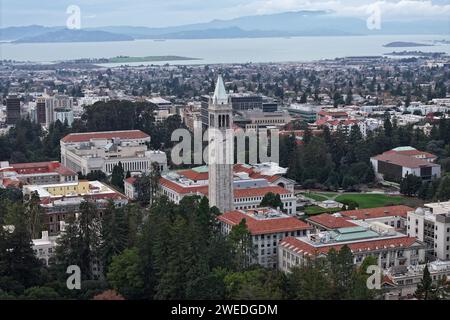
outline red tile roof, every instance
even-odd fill
[[[139,130],[128,130],[124,131],[115,131],[101,132],[79,133],[73,133],[66,136],[61,140],[64,142],[82,142],[89,141],[92,139],[111,139],[115,138],[126,139],[142,139],[149,138],[149,135]]]
[[[247,226],[252,235],[268,234],[284,232],[288,232],[300,230],[308,230],[313,228],[305,223],[293,217],[285,217],[265,219],[258,220],[240,211],[236,210],[225,213],[219,216],[218,220],[229,225],[233,226],[239,224],[245,218]]]
[[[208,172],[197,172],[191,169],[186,169],[188,170],[183,170],[176,172],[179,174],[186,177],[187,178],[196,181],[204,180],[208,180]]]
[[[175,182],[170,180],[163,177],[161,177],[160,180],[160,184],[163,186],[176,192],[176,193],[184,195],[184,194],[197,193],[208,194],[208,187],[207,185],[197,186],[182,186]]]
[[[243,172],[247,173],[251,179],[266,179],[269,183],[273,183],[281,177],[280,175],[275,175],[271,176],[262,174],[258,172],[254,171],[254,169],[246,167],[240,164],[236,164],[233,168],[234,173],[238,173]],[[203,181],[208,180],[209,175],[208,172],[197,172],[191,169],[187,169],[185,170],[181,170],[176,173],[187,178],[194,181]],[[281,191],[278,192],[281,193]],[[181,189],[176,189],[179,190]]]
[[[407,217],[407,212],[415,209],[408,206],[402,205],[395,206],[381,207],[377,208],[363,209],[344,211],[340,212],[340,214],[346,217],[358,220],[378,218],[382,217],[391,216],[399,216],[405,218]]]
[[[64,166],[60,163],[56,161],[49,161],[47,162],[21,163],[9,164],[9,167],[2,168],[0,171],[13,171],[19,174],[29,174],[50,173],[55,172],[64,175],[77,175],[74,171]]]
[[[276,194],[289,194],[291,193],[287,190],[279,186],[269,186],[265,187],[254,188],[242,189],[235,189],[234,192],[234,198],[252,197],[263,196],[270,192]]]
[[[428,152],[417,150],[398,150],[400,151],[393,150],[389,150],[384,153],[394,153],[406,155],[411,156],[416,156],[421,155],[425,156],[425,160],[426,158],[430,158],[434,159],[438,157]]]
[[[321,226],[322,226],[327,229],[334,229],[348,227],[353,227],[357,225],[348,220],[349,218],[338,217],[328,214],[324,214],[316,215],[309,218],[308,217],[308,221],[310,221]]]
[[[409,168],[430,167],[438,167],[439,165],[432,163],[426,161],[426,160],[415,158],[415,157],[402,154],[395,152],[389,152],[389,151],[379,155],[372,158],[379,161],[391,163],[396,165]]]
[[[418,239],[411,237],[405,236],[402,237],[387,239],[370,240],[346,244],[350,249],[352,252],[356,253],[360,251],[371,251],[385,248],[409,247],[413,245]],[[326,254],[333,248],[338,252],[345,244],[333,244],[320,246],[316,247],[306,242],[293,237],[287,237],[281,241],[280,245],[292,251],[300,253],[304,253],[309,255]]]
[[[243,189],[234,189],[234,198],[255,197],[262,197],[268,193],[271,192],[275,194],[290,194],[291,192],[279,186],[265,186],[267,187],[262,187]],[[160,180],[160,184],[165,187],[172,190],[181,195],[200,193],[207,196],[208,194],[208,186],[206,185],[182,186],[175,182],[161,176]]]

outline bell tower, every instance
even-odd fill
[[[208,143],[209,177],[209,202],[211,207],[215,206],[223,213],[234,209],[233,180],[233,169],[234,153],[232,129],[233,125],[232,110],[222,77],[219,75],[216,85],[214,95],[210,98],[208,107],[209,119]]]

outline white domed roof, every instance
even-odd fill
[[[424,213],[424,209],[420,207],[416,209],[415,212],[416,214],[423,215]]]

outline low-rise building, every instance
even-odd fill
[[[32,248],[34,252],[36,257],[41,261],[43,265],[49,266],[53,262],[50,260],[54,257],[56,249],[58,236],[49,236],[48,231],[42,231],[42,235],[40,239],[32,239]]]
[[[421,283],[423,276],[423,271],[426,265],[427,265],[433,283],[436,284],[444,279],[447,283],[450,279],[450,261],[434,261],[427,264],[413,265],[393,268],[388,269],[385,274],[385,279],[389,281],[390,285],[387,289],[388,292],[385,297],[389,300],[397,300],[403,297],[413,296],[417,289],[418,284]]]
[[[167,170],[167,158],[165,153],[161,151],[149,150],[147,145],[150,141],[150,136],[139,130],[128,130],[126,131],[114,131],[82,133],[75,133],[67,135],[60,141],[61,149],[61,163],[71,169],[84,175],[94,171],[101,171],[108,175],[112,174],[114,166],[121,164],[125,172],[148,172],[152,170],[152,165],[155,161],[159,166],[159,170],[163,172]]]
[[[25,185],[23,188],[24,195],[29,195],[32,193],[37,193],[40,199],[40,204],[44,211],[44,224],[50,235],[58,234],[61,231],[60,226],[61,221],[65,221],[69,217],[79,212],[80,206],[84,201],[91,201],[100,210],[100,214],[103,209],[107,207],[110,201],[117,207],[121,207],[127,204],[128,200],[124,195],[102,183],[98,181],[94,181],[80,180],[81,181],[70,183],[65,183],[42,185]]]
[[[279,265],[280,271],[289,272],[291,268],[306,263],[309,259],[326,256],[331,249],[338,251],[345,245],[351,250],[354,258],[354,264],[359,266],[365,258],[371,256],[377,259],[379,267],[385,269],[395,266],[404,265],[416,265],[425,260],[425,245],[414,237],[410,237],[398,232],[392,227],[379,222],[375,222],[351,221],[358,225],[351,227],[347,227],[321,232],[304,237],[288,237],[283,239],[280,244],[278,253]]]
[[[138,196],[137,193],[136,186],[135,188],[136,177],[130,177],[124,180],[124,192],[127,198],[131,200],[136,200]]]
[[[306,221],[312,226],[313,226],[316,232],[324,231],[357,226],[355,223],[351,222],[352,219],[325,213],[324,214],[316,215],[309,217]]]
[[[256,209],[236,210],[224,213],[218,217],[220,224],[221,231],[225,234],[229,234],[234,226],[239,224],[244,219],[251,236],[255,255],[249,257],[249,263],[257,263],[268,268],[277,268],[277,260],[278,247],[280,240],[288,236],[307,236],[312,227],[300,220],[285,214],[278,210],[270,208],[254,208]]]
[[[370,222],[380,222],[395,228],[398,230],[406,230],[406,221],[408,213],[414,209],[408,206],[402,205],[398,205],[394,206],[390,206],[374,208],[360,209],[354,210],[344,211],[334,214],[345,218],[353,220],[358,220]]]
[[[0,162],[0,185],[6,187],[13,181],[19,182],[24,185],[31,184],[50,184],[55,183],[76,182],[78,181],[78,177],[77,173],[56,161],[28,163],[19,163],[11,164],[7,161]]]
[[[295,104],[291,104],[288,108],[288,112],[293,116],[298,117],[302,120],[311,123],[316,121],[318,113],[322,110],[322,106],[318,105],[302,104],[298,104],[294,103]]]
[[[441,175],[441,166],[433,162],[437,157],[426,152],[419,151],[411,147],[401,147],[385,152],[370,159],[375,172],[378,178],[384,180],[398,182],[407,175],[414,175],[420,177],[424,180],[429,180],[433,178],[439,178]]]

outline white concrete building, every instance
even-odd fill
[[[407,232],[410,237],[415,237],[427,244],[427,252],[432,258],[442,260],[450,260],[450,202],[439,202],[437,203],[433,203],[425,204],[425,208],[419,208],[414,211],[408,212],[407,221]]]
[[[398,232],[392,227],[379,222],[351,221],[358,226],[341,228],[329,231],[324,231],[304,237],[290,237],[284,238],[280,244],[278,253],[279,265],[280,271],[289,272],[291,268],[306,263],[310,258],[325,256],[332,248],[338,251],[345,245],[349,247],[354,257],[354,264],[359,266],[363,262],[366,257],[373,256],[378,260],[378,266],[384,270],[393,266],[401,266],[416,265],[425,260],[425,245],[414,237],[410,237]]]
[[[73,100],[71,97],[64,95],[54,95],[56,96],[45,97],[45,113],[46,127],[49,128],[50,124],[56,121],[57,111],[63,109],[68,111],[73,109]],[[61,119],[62,115],[58,115],[59,119]],[[71,117],[73,118],[73,112]]]
[[[156,162],[159,166],[159,170],[163,172],[167,170],[167,158],[165,153],[161,151],[155,151],[149,150],[147,145],[150,141],[150,136],[139,130],[129,130],[127,131],[115,131],[83,133],[75,133],[67,135],[60,141],[61,149],[61,163],[73,170],[81,173],[85,175],[93,171],[101,171],[108,175],[112,173],[114,166],[121,163],[125,172],[149,172],[152,168],[152,163]]]
[[[423,277],[423,271],[425,267],[424,263],[419,265],[412,265],[401,268],[391,268],[386,271],[385,276],[385,281],[387,280],[390,284],[387,288],[387,292],[386,299],[391,300],[396,300],[402,297],[409,296],[413,296],[417,288],[417,286],[421,281]],[[432,280],[435,284],[442,279],[446,280],[450,280],[450,261],[440,261],[439,260],[428,263],[428,268]]]
[[[36,256],[44,265],[48,266],[51,262],[50,258],[54,257],[57,243],[58,236],[49,236],[48,231],[43,231],[40,239],[32,239],[32,244],[33,242],[32,248]]]
[[[245,210],[236,210],[228,212],[218,217],[222,233],[229,234],[234,226],[237,225],[244,219],[251,235],[254,248],[255,255],[249,257],[249,263],[257,263],[268,268],[277,268],[278,259],[277,258],[279,242],[284,238],[288,236],[307,236],[312,227],[302,221],[271,208],[257,208]]]
[[[136,181],[136,177],[130,177],[124,180],[124,192],[126,197],[131,200],[136,200],[137,198],[137,191],[134,185]]]

